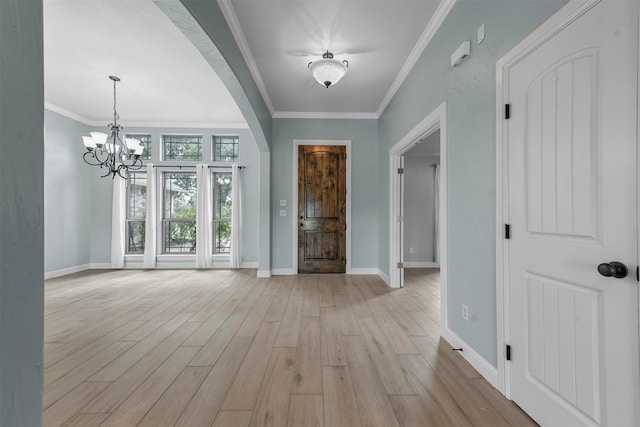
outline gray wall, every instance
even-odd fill
[[[216,1],[189,0],[152,0],[158,7],[185,35],[201,53],[223,82],[236,102],[254,135],[260,151],[269,151],[272,124],[271,115],[263,99],[220,8]]]
[[[445,20],[380,118],[379,197],[379,266],[388,274],[389,252],[389,185],[388,181],[389,149],[443,101],[447,101],[448,135],[448,326],[489,362],[497,365],[495,271],[495,66],[497,60],[547,18],[565,4],[565,0],[535,1],[520,0],[488,1],[458,0]],[[464,40],[471,40],[471,55],[459,66],[452,70],[450,66],[450,55]],[[475,44],[476,30],[484,21],[486,30],[486,40],[480,45]],[[460,315],[462,303],[469,306],[469,322],[463,321]]]
[[[45,141],[44,145],[45,159],[44,204],[45,222],[45,273],[90,263],[91,237],[91,202],[90,167],[81,159],[84,149],[80,136],[89,134],[89,126],[51,111],[45,109]]]
[[[293,192],[293,139],[352,140],[352,188],[351,192],[352,222],[349,226],[352,233],[352,268],[377,268],[376,256],[378,251],[378,215],[377,211],[378,191],[377,185],[378,175],[376,168],[378,161],[378,128],[376,120],[325,120],[303,119],[274,119],[272,145],[271,204],[272,210],[272,269],[292,269],[293,252],[292,243],[293,222],[298,208],[290,205]],[[279,200],[288,200],[287,217],[279,217]]]
[[[258,228],[260,223],[259,198],[259,152],[255,141],[249,129],[174,128],[146,127],[145,128],[127,127],[125,122],[125,133],[150,133],[154,142],[151,163],[160,164],[159,142],[163,134],[198,134],[203,135],[203,144],[211,144],[211,135],[239,135],[239,164],[246,166],[241,172],[243,187],[242,203],[243,215],[243,262],[258,262],[259,254],[259,243]],[[86,166],[89,172],[92,188],[99,189],[93,196],[91,203],[92,207],[92,221],[105,226],[92,227],[91,246],[91,263],[110,263],[111,227],[112,182],[111,178],[100,178],[100,171],[95,167]],[[210,156],[206,152],[204,162],[209,162]],[[82,147],[81,139],[77,138],[77,145]],[[94,131],[106,131],[94,127]],[[190,162],[193,164],[201,162]]]
[[[0,5],[0,426],[37,426],[42,424],[43,341],[44,260],[43,239],[44,234],[43,147],[44,117],[42,0],[1,0]]]
[[[404,228],[403,247],[405,263],[429,263],[434,262],[434,233],[435,227],[434,170],[433,164],[439,163],[439,156],[413,156],[410,152],[404,155]],[[410,252],[413,247],[413,254]]]

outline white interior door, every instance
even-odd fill
[[[404,253],[404,246],[405,238],[404,234],[405,230],[405,200],[404,169],[404,154],[399,159],[399,169],[398,180],[400,201],[399,204],[398,230],[399,234],[399,262],[402,266],[399,270],[399,287],[404,287],[405,279],[404,280],[405,274],[404,264],[405,260]]]
[[[638,335],[638,284],[635,277],[638,239],[636,165],[638,2],[603,0],[564,28],[510,69],[507,77],[511,116],[508,122],[508,190],[511,239],[508,243],[508,342],[511,346],[510,379],[511,398],[543,426],[640,426],[640,389]],[[598,264],[619,261],[629,268],[628,276],[620,279],[603,277],[597,270]]]

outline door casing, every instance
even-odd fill
[[[448,237],[447,218],[448,195],[447,176],[447,105],[445,101],[403,137],[389,150],[389,243],[390,247],[389,260],[389,272],[388,283],[390,287],[395,288],[399,287],[403,280],[403,269],[397,267],[397,263],[404,261],[400,258],[401,248],[400,228],[398,226],[398,217],[401,211],[401,198],[399,182],[400,179],[397,170],[401,163],[401,157],[422,138],[440,129],[440,189],[439,220],[440,270],[441,300],[441,328],[443,336],[449,330],[447,324],[447,262],[448,256],[447,241]]]
[[[351,150],[352,140],[305,140],[295,139],[293,142],[293,170],[291,207],[287,209],[291,216],[290,221],[292,225],[292,251],[293,253],[291,274],[298,275],[298,223],[297,219],[298,199],[298,146],[304,145],[346,146],[346,162],[346,187],[347,191],[346,198],[346,219],[347,223],[346,236],[346,274],[352,274],[351,259],[351,231],[352,227],[351,214]]]

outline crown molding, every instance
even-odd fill
[[[274,108],[269,96],[267,90],[249,46],[234,9],[230,0],[218,0],[218,3],[236,42],[256,84],[271,115],[274,116]]]
[[[49,102],[44,102],[44,108],[51,111],[61,115],[89,126],[97,126],[93,121],[86,118]]]
[[[429,21],[425,29],[415,45],[383,99],[376,112],[376,116],[380,117],[400,87],[435,34],[455,4],[457,0],[442,0],[438,6],[434,14]]]
[[[122,126],[126,128],[138,127],[155,128],[195,128],[234,129],[249,129],[248,124],[239,122],[214,122],[210,123],[196,122],[188,122],[184,123],[180,122],[156,122],[134,121],[126,121]]]
[[[368,120],[377,120],[379,116],[375,113],[355,112],[275,112],[272,118],[279,119],[345,119]]]
[[[213,122],[209,123],[197,122],[161,122],[139,121],[125,121],[126,128],[135,127],[160,128],[203,128],[226,129],[249,129],[248,124],[241,122]],[[49,102],[44,102],[44,108],[64,116],[71,119],[92,127],[101,127],[105,126],[109,123],[109,119],[101,120],[91,120],[63,108]]]

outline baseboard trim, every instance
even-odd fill
[[[388,285],[390,285],[390,279],[388,275],[383,272],[383,271],[378,269],[377,273],[380,278]]]
[[[48,272],[45,273],[44,278],[45,280],[54,278],[64,276],[75,273],[88,270],[91,268],[91,264],[84,264],[65,268]]]
[[[378,273],[378,269],[376,268],[351,268],[348,273],[348,274],[357,275],[377,275]]]
[[[241,266],[241,268],[253,268],[258,269],[259,267],[259,262],[243,262]]]
[[[439,264],[434,262],[404,262],[404,268],[439,268]]]
[[[463,356],[493,387],[497,388],[498,381],[497,374],[497,368],[490,363],[478,353],[452,330],[446,327],[442,332],[442,337],[447,341],[455,348],[463,348],[463,351],[457,352]]]
[[[90,265],[90,269],[112,269],[112,264],[110,263],[91,263]]]
[[[298,273],[293,269],[273,269],[272,272],[273,275],[297,275]]]
[[[260,278],[270,278],[272,275],[272,271],[270,270],[257,270],[257,277]]]

